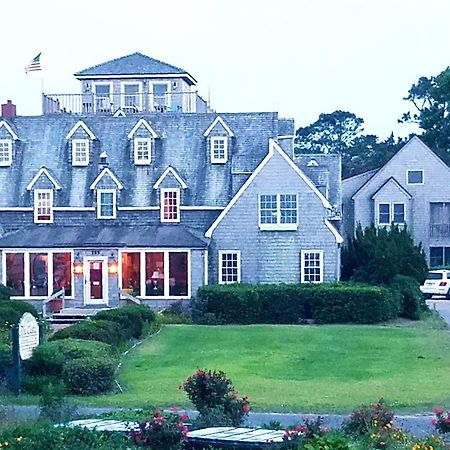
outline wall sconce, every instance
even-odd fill
[[[113,260],[108,262],[108,273],[111,275],[116,275],[118,272],[118,265],[117,261]]]
[[[80,261],[75,261],[73,271],[75,275],[79,275],[83,274],[83,263]]]

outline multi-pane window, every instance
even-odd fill
[[[405,203],[380,203],[378,206],[378,225],[383,225],[381,226],[389,225],[392,223],[401,225],[405,223]]]
[[[36,189],[34,192],[34,219],[35,223],[49,223],[53,222],[53,190],[40,190]]]
[[[111,97],[111,87],[110,83],[97,83],[94,85],[95,91],[95,112],[111,112],[111,104],[112,106]]]
[[[298,218],[297,194],[274,194],[268,195],[264,194],[259,196],[259,220],[261,229],[289,229],[294,230],[297,228]]]
[[[169,85],[166,83],[154,83],[153,86],[153,102],[154,110],[160,112],[164,112],[168,110],[169,104],[169,97],[168,93],[169,89]]]
[[[423,184],[424,182],[424,177],[423,170],[408,170],[407,173],[407,184]]]
[[[301,283],[319,283],[323,282],[323,250],[302,250],[301,255]]]
[[[223,163],[227,162],[228,144],[228,137],[211,137],[210,146],[211,144],[211,163]]]
[[[240,251],[219,251],[219,284],[239,283],[241,278],[240,269]]]
[[[179,205],[179,197],[180,193],[179,189],[161,189],[161,222],[180,222]]]
[[[134,138],[134,159],[136,165],[148,165],[151,161],[151,148],[152,140],[149,138]]]
[[[88,165],[89,161],[89,139],[72,139],[72,165],[77,166],[84,166]]]
[[[450,266],[450,247],[445,247],[441,246],[439,247],[430,247],[430,267],[434,268],[439,267],[446,266]]]
[[[394,203],[393,206],[393,220],[395,224],[404,224],[405,222],[405,205],[402,203]]]
[[[97,218],[104,219],[110,219],[116,217],[116,190],[108,190],[104,189],[97,191]]]
[[[141,111],[142,107],[141,106],[141,102],[142,92],[140,83],[123,83],[122,88],[123,91],[122,106],[125,111],[134,112]]]
[[[390,204],[386,203],[380,203],[378,208],[379,212],[378,217],[378,223],[381,225],[388,225],[391,223],[390,212]]]
[[[11,165],[12,161],[12,141],[9,139],[4,139],[0,140],[0,166],[7,166]]]

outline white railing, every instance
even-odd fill
[[[47,317],[47,305],[51,302],[55,300],[60,299],[62,300],[62,306],[61,310],[63,310],[65,306],[65,292],[63,287],[62,289],[54,293],[47,298],[43,301],[42,309],[42,313],[44,317]]]
[[[120,297],[127,300],[132,302],[136,304],[141,304],[141,300],[138,298],[133,296],[127,292],[123,290],[120,290],[119,293],[120,293]]]

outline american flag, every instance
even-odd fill
[[[30,61],[30,63],[25,67],[25,71],[28,75],[28,72],[39,71],[41,71],[42,70],[40,61],[41,53],[40,53],[35,57]]]

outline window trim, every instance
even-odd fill
[[[149,82],[149,92],[151,111],[155,111],[155,101],[154,86],[157,85],[166,85],[167,87],[166,94],[166,98],[167,102],[164,106],[166,107],[169,112],[170,110],[172,105],[171,86],[171,82],[159,81]]]
[[[72,139],[71,141],[72,157],[72,166],[74,166],[85,167],[89,165],[90,155],[90,140],[88,139]],[[83,161],[77,161],[76,158],[76,144],[78,143],[84,143],[86,146],[86,159]]]
[[[138,95],[138,105],[136,105],[138,110],[137,112],[139,112],[143,111],[143,83],[140,81],[122,81],[120,85],[121,87],[121,109],[126,112],[132,107],[125,104],[125,100],[126,96]],[[130,85],[138,85],[138,90],[137,94],[126,94],[125,91],[125,86],[129,86]]]
[[[117,215],[117,193],[116,189],[97,189],[97,196],[96,194],[97,202],[97,219],[115,219]],[[101,196],[104,192],[105,194],[109,193],[113,193],[113,215],[111,216],[103,216],[101,213]]]
[[[137,165],[147,165],[151,164],[152,158],[152,152],[153,140],[154,139],[150,138],[137,137],[133,139],[134,153],[134,164]],[[138,159],[138,147],[139,143],[143,143],[144,142],[148,143],[149,148],[148,149],[149,154],[147,159]]]
[[[302,249],[300,257],[300,282],[305,283],[318,284],[323,283],[324,275],[324,250],[314,249]],[[305,281],[305,255],[311,253],[319,253],[319,257],[320,279],[319,281]]]
[[[54,218],[53,209],[54,193],[52,189],[34,189],[33,195],[34,197],[33,209],[34,211],[34,223],[53,223]],[[50,209],[50,219],[46,220],[39,219],[38,216],[38,198],[39,194],[43,194],[45,193],[49,193],[50,195],[49,201],[50,203],[49,207]]]
[[[103,81],[103,82],[94,81],[92,85],[92,92],[94,100],[93,104],[93,108],[94,112],[97,112],[98,100],[101,99],[108,99],[109,101],[109,109],[113,111],[113,83],[111,82],[107,82]],[[109,93],[108,97],[104,96],[100,94],[97,94],[97,86],[109,86]]]
[[[406,219],[407,215],[407,207],[406,203],[402,202],[379,202],[376,212],[376,223],[378,227],[384,227],[392,225],[396,225],[403,226],[407,223]],[[394,205],[403,205],[404,221],[402,222],[394,222]],[[380,222],[380,205],[389,205],[389,222]]]
[[[180,221],[180,189],[178,188],[161,188],[160,191],[160,219],[161,223],[179,223]],[[167,192],[175,192],[176,194],[177,206],[177,219],[165,219],[164,216],[164,194]]]
[[[261,231],[295,231],[298,229],[299,215],[299,198],[298,193],[286,193],[274,193],[270,194],[266,193],[262,194],[258,194],[258,226]],[[276,195],[277,209],[277,223],[267,224],[261,222],[261,195]],[[281,223],[281,195],[295,195],[296,199],[296,223]]]
[[[424,170],[422,169],[411,169],[406,171],[406,184],[409,185],[424,185],[425,182],[424,177]],[[422,182],[420,183],[410,183],[409,180],[409,173],[411,172],[421,172],[422,174]]]
[[[210,155],[211,163],[214,164],[225,164],[228,160],[228,136],[212,136],[210,139]],[[216,158],[214,155],[214,144],[219,141],[224,141],[224,157],[222,158]]]
[[[402,202],[393,202],[392,205],[392,223],[395,225],[405,225],[406,223],[406,204]],[[398,222],[394,220],[395,218],[395,205],[403,205],[403,222]]]
[[[219,262],[218,267],[219,265],[218,278],[218,284],[224,285],[225,284],[237,284],[241,282],[241,251],[239,250],[219,250],[218,259],[219,257]],[[228,282],[223,280],[223,272],[222,274],[223,267],[223,263],[222,256],[225,254],[236,254],[237,256],[237,281]]]
[[[8,149],[8,159],[4,161],[0,161],[0,167],[8,167],[12,165],[12,139],[0,139],[0,144],[6,144]]]

